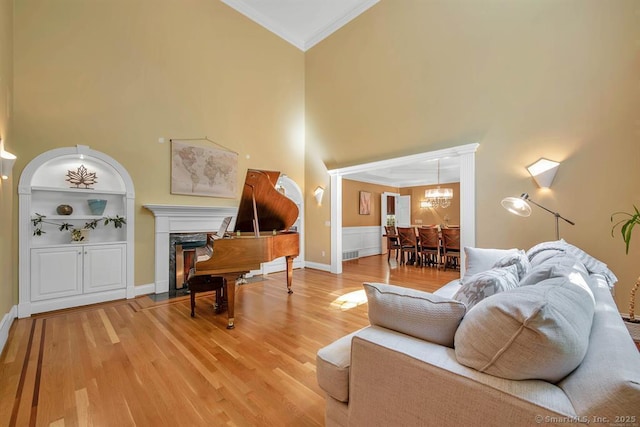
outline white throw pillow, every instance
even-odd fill
[[[489,270],[493,267],[495,263],[505,256],[510,254],[517,253],[518,249],[514,248],[510,249],[476,248],[472,247],[464,247],[466,257],[465,268],[465,273],[462,279],[463,283],[470,277],[478,273]]]
[[[526,286],[535,285],[545,280],[550,278],[568,276],[573,273],[578,273],[586,280],[588,273],[586,269],[582,263],[574,257],[566,253],[560,253],[554,257],[536,266],[531,268],[529,272],[520,280],[519,286]]]
[[[582,361],[587,351],[595,307],[593,296],[588,287],[575,285],[566,277],[548,279],[536,286],[519,287],[496,295],[480,302],[464,318],[455,335],[455,351],[458,361],[464,365],[495,376],[516,380],[536,379],[557,382],[573,371]]]
[[[368,314],[370,323],[390,329],[428,341],[452,348],[454,335],[457,328],[466,312],[466,306],[458,301],[442,297],[426,292],[398,286],[378,283],[363,283],[368,301]]]
[[[505,256],[500,259],[494,264],[493,268],[499,268],[506,267],[514,264],[517,268],[518,278],[521,279],[528,273],[531,268],[531,265],[525,251],[519,249],[516,253],[512,253]]]
[[[543,242],[538,244],[529,249],[526,253],[531,263],[532,267],[534,267],[553,257],[566,251],[565,241],[561,239],[562,240]]]
[[[517,287],[519,282],[517,268],[514,264],[503,268],[495,268],[475,274],[462,284],[459,290],[454,294],[453,299],[463,302],[467,307],[468,311],[475,305],[487,297]]]

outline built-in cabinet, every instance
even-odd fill
[[[37,156],[24,168],[19,185],[19,221],[20,265],[18,317],[26,317],[36,313],[117,299],[135,297],[133,281],[134,210],[134,194],[132,181],[126,170],[113,158],[84,146],[77,146],[52,150]],[[83,230],[83,240],[72,240],[71,229],[81,230],[88,223],[97,221],[95,229]],[[103,200],[107,203],[103,212],[92,211],[88,200]],[[104,223],[104,218],[123,218],[126,222],[118,227]],[[87,178],[78,180],[73,178],[78,174]],[[39,217],[43,217],[43,222],[33,223]]]
[[[95,244],[69,245],[57,247],[35,248],[31,250],[31,301],[41,301],[110,290],[124,289],[126,285],[126,244],[120,243],[113,244]]]

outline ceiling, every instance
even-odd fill
[[[307,50],[377,3],[380,0],[221,0],[221,1],[303,51]]]
[[[376,4],[380,0],[221,0],[221,1],[303,51],[307,50]],[[396,165],[389,167],[383,166],[374,170],[356,172],[344,177],[347,179],[396,187],[407,187],[443,183],[460,182],[459,158],[454,157],[440,159],[440,173],[438,178],[438,161],[426,160],[405,164],[400,167]]]
[[[439,160],[439,177],[438,174],[438,160],[425,160],[407,163],[400,166],[383,167],[372,170],[357,172],[343,176],[346,179],[376,184],[403,188],[426,185],[444,184],[458,182],[460,181],[460,161],[459,157],[446,157]]]

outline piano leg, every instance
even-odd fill
[[[227,299],[227,304],[228,322],[227,329],[234,329],[234,310],[235,296],[236,282],[238,279],[237,275],[232,277],[227,277],[226,284],[225,282],[226,288],[225,288]]]
[[[293,293],[292,288],[291,290],[292,285],[293,271],[293,261],[294,257],[292,256],[286,256],[287,273],[286,277],[287,281],[287,286],[288,292],[289,294]]]

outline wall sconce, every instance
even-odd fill
[[[12,169],[17,157],[13,154],[4,150],[4,144],[0,138],[0,174],[3,180],[8,179],[12,172]]]
[[[420,203],[420,208],[425,209],[429,208],[433,208],[434,207],[432,202],[429,200],[421,200]]]
[[[319,186],[317,187],[316,187],[313,193],[318,205],[321,205],[322,200],[324,192],[324,188],[320,186]]]
[[[560,163],[543,158],[540,158],[539,160],[527,167],[527,169],[536,182],[540,188],[549,188],[551,185],[555,176]]]

